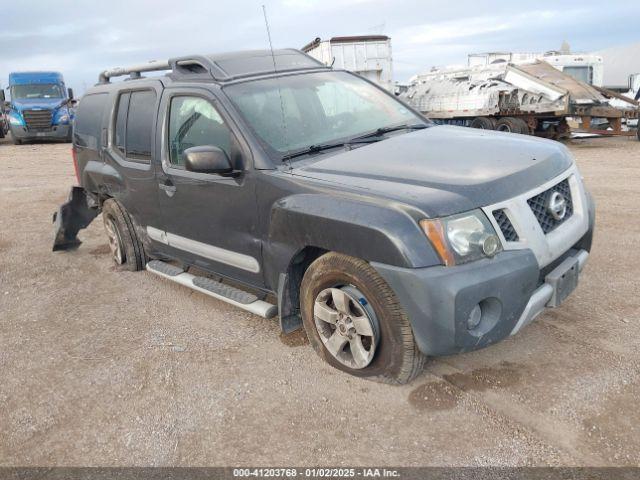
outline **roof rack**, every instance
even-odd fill
[[[140,79],[143,72],[162,71],[172,71],[174,75],[194,77],[207,77],[219,81],[229,81],[234,79],[257,75],[298,70],[308,70],[328,67],[324,64],[302,52],[291,49],[273,51],[254,51],[236,52],[208,56],[202,55],[193,55],[174,58],[164,61],[156,61],[125,67],[120,67],[104,70],[99,76],[99,84],[109,83],[111,78],[129,75],[131,79]],[[274,69],[273,64],[277,58],[279,65]],[[240,68],[239,63],[243,64]]]
[[[103,84],[105,83],[109,83],[111,78],[127,75],[130,75],[133,80],[141,77],[140,73],[154,71],[164,71],[172,69],[168,61],[151,61],[143,64],[134,65],[127,67],[117,67],[105,70],[99,74],[99,83]]]

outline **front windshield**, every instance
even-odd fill
[[[321,72],[309,74],[286,76],[237,84],[226,87],[225,91],[261,140],[280,154],[351,138],[375,131],[380,128],[404,124],[424,123],[423,119],[415,114],[394,98],[363,80],[345,72]]]
[[[21,99],[62,98],[63,96],[60,85],[54,84],[28,84],[24,85],[15,85],[11,87],[11,96],[15,99]]]

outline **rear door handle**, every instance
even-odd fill
[[[170,197],[171,197],[175,194],[176,190],[176,186],[169,183],[160,183],[159,186],[160,189],[165,191],[166,194]]]

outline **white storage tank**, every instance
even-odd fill
[[[352,71],[378,84],[389,91],[394,91],[392,64],[391,39],[383,35],[334,37],[328,40],[322,40],[318,38],[301,48],[306,53],[327,65],[333,65],[334,68]]]

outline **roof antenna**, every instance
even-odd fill
[[[288,136],[285,112],[284,104],[279,82],[276,78],[276,80],[278,87],[278,93],[280,102],[282,121],[284,138],[285,146],[287,150],[287,158],[290,154],[290,149],[288,140]],[[275,56],[273,48],[271,36],[266,10],[266,6],[263,4],[262,6],[265,24],[267,32],[271,55],[273,64],[274,72],[278,73],[277,72],[277,68]],[[290,159],[287,160],[287,165],[290,171],[292,169]]]

